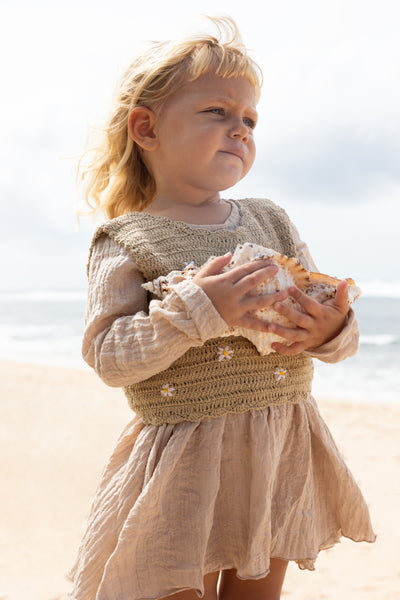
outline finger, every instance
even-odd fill
[[[280,354],[289,356],[297,354],[303,352],[305,347],[304,343],[294,343],[288,346],[284,344],[278,342],[274,342],[271,346],[273,350]]]
[[[289,294],[303,307],[306,312],[312,316],[317,317],[320,313],[321,307],[320,303],[316,300],[307,295],[298,288],[294,286],[290,286],[288,290]]]
[[[267,294],[253,295],[247,295],[242,299],[241,306],[247,311],[255,310],[259,310],[265,308],[272,307],[278,302],[285,300],[287,297],[287,290],[282,290],[280,291]]]
[[[243,284],[243,288],[248,288],[242,291],[248,291],[263,280],[275,276],[278,271],[278,267],[276,265],[272,265],[269,259],[261,259],[259,260],[255,260],[235,267],[226,273],[226,279],[230,281],[231,284],[235,285],[239,283]]]
[[[261,295],[261,290],[256,291],[257,286],[263,283],[267,283],[273,279],[277,272],[277,267],[268,265],[251,273],[245,275],[233,284],[235,287],[243,296],[248,295]],[[271,294],[281,290],[279,290],[279,286],[272,285]],[[285,291],[285,299],[288,295],[286,291]]]
[[[269,322],[260,319],[248,313],[244,313],[238,321],[237,325],[244,328],[259,331],[265,333],[268,331]]]
[[[199,272],[203,275],[209,276],[219,274],[222,270],[230,261],[233,253],[229,252],[225,254],[214,258],[213,258],[202,267]]]
[[[339,311],[345,314],[349,310],[348,288],[348,284],[346,280],[341,280],[337,286],[334,302]]]
[[[292,323],[297,326],[305,329],[309,329],[312,325],[313,318],[308,314],[303,312],[296,309],[288,303],[277,302],[273,307],[276,312],[286,317]]]
[[[302,328],[298,327],[286,327],[274,322],[271,322],[267,330],[286,339],[293,342],[302,342],[306,340],[309,335],[308,331]]]

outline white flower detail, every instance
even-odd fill
[[[274,372],[275,377],[277,381],[281,381],[285,379],[286,377],[287,371],[284,369],[280,367],[277,367]]]
[[[218,360],[221,361],[225,359],[230,360],[231,360],[232,356],[233,356],[234,352],[229,346],[224,347],[226,348],[219,347],[218,350]]]
[[[175,391],[175,388],[169,384],[164,384],[161,389],[161,394],[165,397],[172,397]]]

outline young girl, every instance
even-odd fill
[[[219,193],[245,177],[255,158],[255,131],[261,74],[239,41],[233,21],[216,20],[221,36],[190,38],[175,44],[155,44],[131,65],[122,80],[102,144],[85,173],[89,198],[112,218],[97,230],[90,250],[87,318],[83,344],[83,357],[108,385],[123,387],[136,416],[122,434],[103,474],[73,572],[73,600],[140,600],[172,597],[177,600],[212,599],[277,600],[280,596],[288,561],[296,561],[301,569],[313,569],[318,552],[337,543],[342,535],[371,542],[375,539],[364,498],[339,453],[310,395],[313,357],[334,363],[356,352],[358,327],[347,301],[346,281],[339,284],[335,298],[321,305],[296,288],[257,297],[248,293],[263,279],[273,276],[276,268],[267,261],[257,261],[223,272],[237,243],[253,242],[299,258],[306,268],[316,270],[307,249],[285,212],[267,199],[223,200]],[[149,299],[141,284],[191,263],[202,266],[210,256],[215,256],[193,279],[174,284],[165,300]],[[229,325],[279,333],[290,345],[275,343],[273,353],[262,357],[251,342],[242,337],[220,337]],[[252,311],[268,305],[289,318],[294,327],[288,328],[256,319]],[[301,313],[281,303],[290,293],[306,311]],[[224,30],[231,38],[224,43]]]

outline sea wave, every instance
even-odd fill
[[[85,301],[88,293],[84,290],[28,290],[26,291],[20,291],[0,292],[0,302],[14,301],[17,302],[62,302]],[[400,299],[400,281],[392,281],[375,279],[373,280],[357,281],[357,285],[361,288],[363,297],[372,297]]]
[[[63,325],[32,325],[11,326],[0,325],[0,359],[7,360],[18,360],[42,364],[52,364],[60,366],[78,366],[82,363],[81,350],[82,333],[76,328],[72,327],[67,324]]]
[[[380,334],[376,335],[360,335],[360,344],[366,345],[383,346],[388,346],[400,343],[400,337],[396,335],[388,334]]]
[[[81,302],[86,300],[88,294],[84,291],[26,291],[22,292],[0,292],[0,302],[73,302],[77,301]]]
[[[368,281],[361,281],[356,283],[361,289],[364,297],[382,297],[389,298],[400,299],[400,281],[374,280]]]

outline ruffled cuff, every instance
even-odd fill
[[[207,295],[202,289],[190,280],[184,280],[170,287],[171,291],[177,295],[186,307],[187,312],[190,316],[202,342],[215,338],[223,336],[230,328],[220,315]]]

